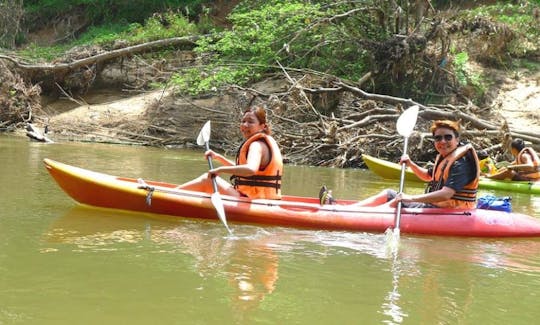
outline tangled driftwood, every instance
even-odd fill
[[[430,136],[427,131],[431,120],[442,119],[461,120],[464,130],[462,138],[474,144],[477,148],[486,150],[493,155],[503,155],[509,138],[520,137],[536,145],[540,145],[540,135],[532,132],[522,132],[509,129],[507,124],[499,115],[482,112],[480,116],[474,112],[480,109],[471,104],[459,106],[446,105],[434,106],[427,106],[409,99],[369,93],[341,81],[335,81],[332,88],[308,88],[297,85],[293,92],[298,92],[319,95],[341,93],[341,103],[330,115],[311,110],[312,104],[304,102],[289,103],[289,108],[283,113],[279,111],[274,112],[275,127],[280,143],[284,145],[287,157],[294,162],[303,164],[342,167],[362,167],[361,154],[364,153],[396,160],[401,154],[403,140],[396,132],[395,123],[404,108],[413,105],[418,105],[420,109],[417,131],[412,138],[411,155],[420,160],[429,160],[433,154]],[[307,98],[307,96],[296,96],[291,94],[292,98]]]

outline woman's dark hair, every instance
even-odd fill
[[[525,144],[523,140],[520,138],[515,138],[511,143],[511,147],[516,149],[519,153],[520,152],[525,148]]]
[[[481,150],[477,151],[478,158],[481,160],[488,158],[489,156],[488,152],[485,150]]]

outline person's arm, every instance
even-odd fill
[[[405,155],[401,158],[400,163],[404,163],[409,167],[410,167],[414,174],[422,180],[427,182],[432,180],[432,178],[428,171],[428,169],[421,167],[411,160],[409,156]]]
[[[536,169],[534,165],[532,157],[527,153],[526,153],[522,155],[521,160],[522,164],[515,164],[507,166],[508,169],[519,171],[524,171],[526,172],[531,171],[535,171]]]
[[[218,167],[213,169],[208,172],[214,174],[226,173],[241,176],[250,176],[255,174],[258,170],[261,164],[262,158],[264,154],[264,149],[269,150],[263,142],[259,141],[255,141],[250,144],[248,152],[247,163],[242,165],[230,165]]]
[[[453,163],[449,172],[449,176],[444,185],[441,189],[428,193],[413,195],[403,194],[397,197],[397,200],[401,199],[405,203],[409,202],[436,203],[450,199],[456,192],[461,190],[464,186],[472,181],[476,176],[476,172],[474,158],[464,157]]]
[[[507,168],[511,165],[506,166],[508,167],[503,167],[499,169],[498,169],[496,173],[489,175],[484,176],[491,179],[502,180],[512,178],[513,174],[511,169],[509,168]]]
[[[532,164],[523,164],[513,165],[509,165],[506,167],[507,169],[516,170],[516,169],[518,170],[528,168],[534,167],[535,166],[531,163]]]
[[[233,161],[228,159],[222,155],[213,151],[214,150],[209,150],[205,152],[205,158],[209,156],[213,159],[215,159],[219,161],[222,165],[227,166],[231,166],[235,165],[235,161],[234,163]]]
[[[455,190],[449,187],[444,186],[442,189],[433,192],[421,194],[413,195],[409,195],[404,193],[396,197],[397,200],[401,199],[403,203],[415,202],[428,203],[435,203],[447,200],[451,198],[455,194]]]

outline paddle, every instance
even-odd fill
[[[211,196],[211,201],[217,213],[219,218],[226,228],[228,232],[232,235],[232,233],[227,223],[223,204],[218,189],[216,179],[214,174],[212,177],[212,183],[214,192]],[[208,120],[204,125],[199,134],[197,138],[197,145],[204,145],[207,151],[210,150],[209,143],[211,131],[211,124]],[[208,156],[207,158],[208,160],[209,168],[213,169],[212,157]]]
[[[419,107],[416,105],[414,105],[405,110],[398,119],[396,125],[397,130],[400,135],[404,137],[404,142],[403,155],[407,154],[408,139],[412,132],[415,126],[418,114]],[[399,238],[400,232],[401,210],[402,206],[402,202],[400,200],[397,207],[394,225],[394,237]],[[404,188],[405,173],[406,169],[406,165],[404,162],[401,166],[400,182],[399,189],[399,193],[402,193]]]

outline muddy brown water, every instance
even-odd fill
[[[180,183],[204,172],[208,166],[200,150],[171,150],[143,147],[96,144],[66,143],[45,144],[28,142],[25,138],[0,135],[0,163],[2,167],[0,199],[0,324],[109,324],[118,323],[141,324],[382,324],[532,324],[539,317],[538,296],[540,289],[540,239],[476,239],[402,235],[398,255],[389,256],[384,234],[356,232],[334,232],[239,224],[230,224],[237,238],[229,239],[219,221],[181,220],[79,206],[58,188],[43,166],[42,159],[48,158],[110,174]],[[365,170],[349,170],[286,165],[284,192],[299,195],[316,195],[321,184],[326,183],[338,197],[359,198],[376,192],[383,188],[398,186],[394,181],[385,181]],[[537,196],[518,194],[513,196],[514,210],[528,213],[540,218],[540,202]],[[408,191],[422,191],[409,183]]]

